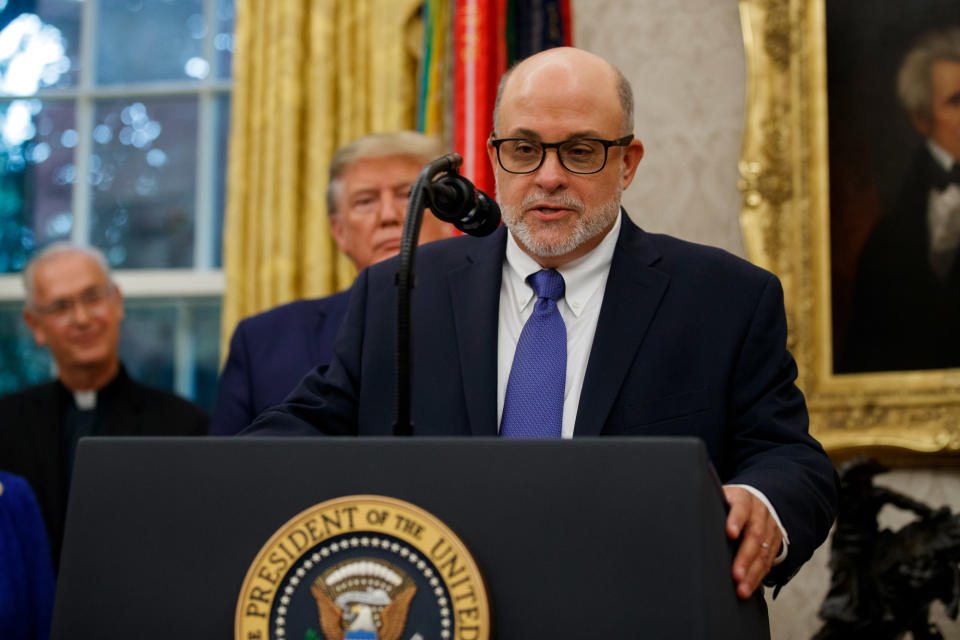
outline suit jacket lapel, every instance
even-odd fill
[[[463,389],[472,434],[495,436],[497,432],[497,345],[499,299],[506,240],[506,228],[502,226],[488,238],[478,240],[468,253],[466,265],[450,272],[448,279],[452,299],[462,375]]]
[[[623,214],[621,233],[613,258],[583,385],[574,431],[574,436],[599,435],[648,328],[671,279],[667,274],[651,267],[660,257],[656,249],[642,231]]]

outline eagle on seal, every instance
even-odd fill
[[[410,604],[417,590],[415,584],[409,583],[391,599],[383,589],[369,588],[365,591],[353,591],[341,594],[335,601],[317,584],[312,585],[310,589],[318,608],[320,626],[326,640],[398,640],[404,628]],[[374,614],[379,610],[379,628]]]

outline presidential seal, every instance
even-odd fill
[[[236,640],[485,640],[490,637],[490,615],[486,590],[476,563],[457,536],[439,520],[413,504],[384,496],[356,495],[325,501],[296,515],[271,537],[250,566],[242,586],[235,617]]]

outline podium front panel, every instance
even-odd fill
[[[317,503],[347,495],[374,494],[411,502],[443,521],[466,544],[484,575],[492,610],[494,637],[502,640],[538,638],[767,638],[769,634],[762,597],[739,601],[730,572],[733,555],[725,536],[722,492],[707,463],[703,444],[694,439],[598,438],[563,441],[508,441],[496,439],[216,438],[87,438],[80,443],[67,521],[54,621],[53,638],[232,638],[235,610],[245,574],[262,547],[289,519]]]

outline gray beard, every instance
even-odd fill
[[[536,193],[529,195],[518,205],[500,205],[502,211],[504,222],[517,241],[538,257],[555,257],[568,254],[610,227],[619,213],[623,186],[619,186],[612,198],[593,211],[585,211],[582,203],[577,198],[565,193],[553,196]],[[560,239],[554,239],[536,236],[534,230],[522,214],[527,207],[542,201],[581,212],[577,218],[571,233]],[[499,183],[497,185],[497,198],[500,202]]]

